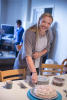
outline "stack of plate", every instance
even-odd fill
[[[41,75],[39,75],[38,78],[38,84],[40,85],[43,84],[41,85],[45,84],[43,85],[48,84],[49,84],[49,78]]]

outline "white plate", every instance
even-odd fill
[[[52,100],[57,98],[58,97],[58,93],[57,91],[57,96],[50,98],[51,99],[45,98],[41,98],[37,96],[33,93],[33,89],[30,89],[30,91],[31,95],[38,99],[43,100],[43,99],[46,100]]]
[[[38,78],[38,83],[43,83],[43,84],[47,83],[48,85],[49,81],[49,78],[44,76],[39,75]]]

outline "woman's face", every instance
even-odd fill
[[[40,32],[38,33],[42,36],[46,34],[45,33],[49,28],[52,22],[52,18],[47,16],[46,16],[42,18],[39,23]]]

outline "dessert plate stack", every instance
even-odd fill
[[[39,75],[38,78],[38,85],[44,85],[49,84],[49,78],[45,76]]]

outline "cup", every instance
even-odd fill
[[[13,82],[9,80],[10,81],[6,81],[6,85],[4,86],[8,89],[11,89],[12,87]]]

